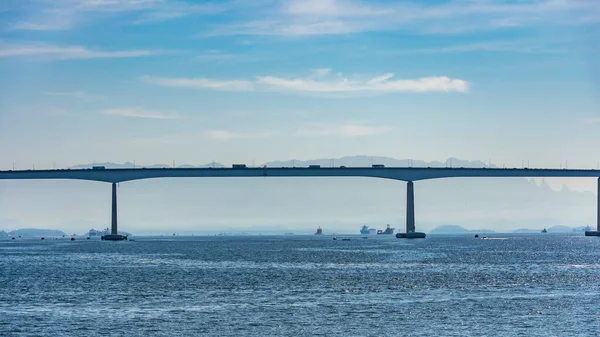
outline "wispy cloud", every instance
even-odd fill
[[[429,54],[452,53],[488,52],[528,53],[537,52],[555,52],[558,50],[540,46],[536,41],[483,41],[485,42],[480,42],[434,47],[436,48],[416,48],[398,49],[391,51],[384,51],[381,53],[400,54]]]
[[[302,127],[295,132],[295,136],[302,137],[320,137],[324,136],[347,137],[355,137],[375,135],[385,133],[391,130],[393,128],[386,126],[376,126],[356,124],[325,125],[324,125],[319,124]]]
[[[600,3],[596,0],[450,0],[434,2],[414,0],[398,1],[350,0],[228,0],[209,2],[179,0],[20,0],[29,4],[17,6],[22,13],[14,17],[21,18],[7,24],[10,30],[58,30],[69,29],[84,22],[115,17],[124,18],[132,24],[149,24],[193,16],[218,15],[231,12],[235,14],[226,18],[225,22],[203,32],[200,36],[229,35],[267,35],[292,36],[330,35],[399,29],[432,34],[453,34],[490,29],[501,29],[543,24],[597,23],[600,12]]]
[[[460,79],[453,79],[444,76],[436,77],[426,77],[414,79],[393,79],[395,74],[389,73],[364,79],[351,79],[344,77],[340,72],[332,76],[330,70],[320,69],[305,78],[292,78],[272,76],[257,76],[254,81],[240,79],[236,80],[219,80],[203,78],[169,78],[144,76],[140,79],[146,82],[162,86],[219,90],[246,91],[277,90],[299,92],[328,93],[341,93],[364,92],[378,93],[397,92],[468,92],[470,83]]]
[[[84,59],[107,58],[126,58],[152,56],[173,53],[173,51],[159,50],[99,50],[89,49],[83,46],[66,46],[38,43],[24,43],[12,44],[0,43],[0,57],[35,56],[40,56],[57,59]]]
[[[392,80],[394,74],[389,73],[366,80],[351,80],[345,77],[329,80],[314,80],[303,78],[285,78],[270,76],[258,77],[257,83],[266,85],[272,89],[306,92],[340,93],[347,92],[429,92],[443,91],[468,92],[469,86],[469,82],[458,79],[451,79],[445,76],[439,77],[427,77],[415,79],[406,79]]]
[[[69,28],[71,24],[68,20],[45,20],[42,22],[36,22],[22,21],[14,23],[8,27],[10,31],[11,30],[18,30],[41,31],[51,31],[64,30]]]
[[[226,91],[249,91],[254,89],[252,82],[245,80],[222,80],[202,78],[175,78],[155,77],[146,75],[141,77],[140,79],[148,83],[168,87],[190,88],[201,89],[206,89]]]
[[[124,117],[145,118],[150,119],[178,119],[182,118],[179,114],[172,112],[158,111],[154,110],[150,110],[139,107],[127,107],[123,108],[115,108],[103,110],[100,112],[107,115],[121,116]]]
[[[135,16],[131,24],[147,24],[161,22],[194,15],[214,15],[243,6],[237,1],[228,1],[201,3],[195,3],[187,1],[169,0],[62,0],[58,1],[50,0],[28,0],[29,6],[22,6],[23,15],[28,19],[12,22],[7,28],[14,30],[65,30],[87,21],[100,20],[125,14],[131,14]]]
[[[596,0],[528,0],[519,1],[497,0],[452,0],[434,3],[419,1],[392,1],[388,2],[347,0],[291,0],[282,2],[278,12],[265,11],[264,19],[220,25],[213,30],[202,35],[269,35],[292,36],[330,35],[389,30],[402,30],[434,34],[455,34],[492,29],[501,29],[528,26],[538,24],[569,24],[574,22],[589,23],[589,18],[595,17],[590,13],[600,13],[600,3]]]

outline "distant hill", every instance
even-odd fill
[[[25,228],[27,229],[20,229],[14,230],[8,233],[9,235],[16,236],[20,236],[18,235],[25,236],[61,236],[66,235],[65,233],[59,230],[41,229],[29,228]]]
[[[547,231],[550,233],[564,233],[573,232],[573,228],[565,226],[560,226],[554,226],[547,228]]]
[[[442,225],[444,226],[439,226],[434,229],[429,233],[434,234],[459,234],[476,233],[474,232],[483,233],[495,233],[495,231],[491,230],[480,230],[482,229],[474,230],[469,230],[457,225]]]

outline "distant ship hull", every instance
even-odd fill
[[[365,225],[361,228],[360,233],[363,235],[373,235],[377,234],[377,230],[374,228],[368,228],[370,227]]]
[[[377,233],[379,235],[389,235],[394,234],[394,232],[395,228],[391,228],[390,225],[387,225],[387,228],[384,230],[378,230]]]
[[[426,238],[426,234],[421,232],[413,232],[409,233],[397,233],[396,236],[398,238],[405,238],[409,239],[422,238]]]

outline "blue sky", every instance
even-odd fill
[[[135,161],[139,164],[171,163],[201,165],[214,160],[226,164],[365,155],[444,161],[450,157],[491,162],[499,166],[565,167],[596,168],[600,163],[600,45],[600,0],[434,0],[430,1],[286,0],[179,1],[151,0],[0,0],[0,169],[66,167],[83,163]],[[361,223],[403,225],[405,184],[378,180],[328,181],[169,181],[159,180],[120,184],[121,229],[142,232],[171,225],[182,230],[258,224],[300,226],[310,232],[318,225],[354,233]],[[428,230],[439,224],[461,224],[471,228],[515,229],[520,227],[595,223],[595,198],[590,195],[549,194],[538,200],[533,189],[525,195],[523,187],[495,194],[504,184],[491,185],[478,181],[417,185],[417,224]],[[50,181],[46,182],[3,182],[0,191],[0,229],[34,226],[67,229],[78,233],[90,227],[107,227],[110,185]],[[555,180],[557,189],[565,182],[580,190],[596,191],[596,180]],[[253,196],[252,202],[236,205],[237,214],[224,201],[232,196]],[[451,196],[454,190],[462,190],[461,198]],[[445,188],[451,195],[438,194]]]
[[[451,156],[467,159],[491,160],[498,165],[519,166],[525,159],[533,166],[558,167],[567,160],[570,167],[595,167],[600,159],[600,115],[599,74],[600,2],[593,0],[449,0],[421,1],[265,0],[241,1],[88,0],[4,0],[0,7],[0,168],[66,166],[95,161],[136,161],[141,164],[170,163],[204,164],[214,160],[224,163],[334,157],[363,154],[442,161]]]

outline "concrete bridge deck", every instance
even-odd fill
[[[116,183],[134,180],[156,178],[195,177],[368,177],[390,179],[406,181],[416,181],[430,179],[461,177],[595,177],[600,177],[600,170],[564,169],[543,169],[511,168],[507,169],[497,168],[438,168],[404,167],[400,168],[392,167],[379,168],[359,167],[344,167],[300,168],[284,167],[278,168],[147,168],[123,169],[98,169],[30,170],[0,171],[0,179],[74,179],[98,181]]]
[[[600,197],[600,170],[568,169],[547,169],[511,168],[507,169],[495,168],[434,168],[412,167],[310,167],[306,168],[286,167],[277,168],[265,167],[258,168],[235,167],[231,168],[147,168],[125,169],[106,169],[102,168],[90,169],[31,170],[0,171],[0,179],[73,179],[105,182],[112,183],[112,197],[111,238],[119,239],[117,228],[117,183],[136,180],[158,178],[223,177],[369,177],[407,181],[406,233],[415,233],[414,195],[414,181],[443,178],[464,177],[482,178],[519,177],[556,177],[571,178],[578,177],[599,178],[598,195]],[[600,236],[600,199],[598,197],[597,214],[597,231],[586,233],[586,235]]]

